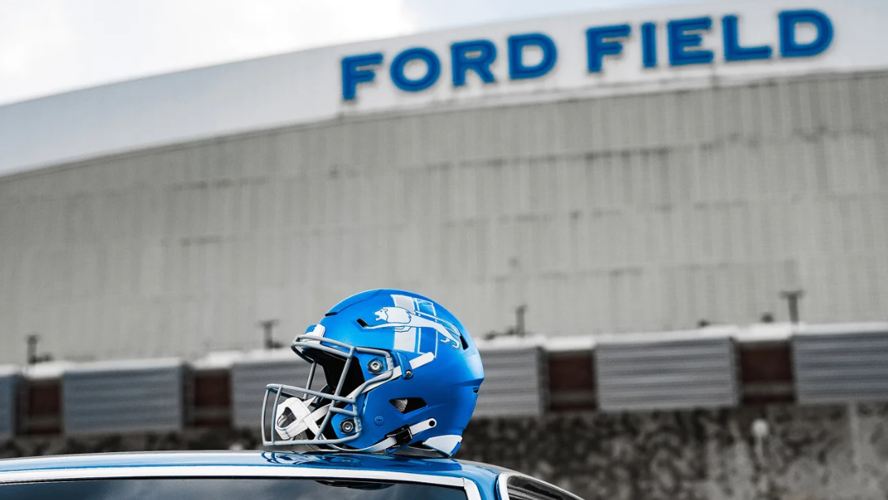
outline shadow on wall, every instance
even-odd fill
[[[459,458],[497,464],[539,477],[577,493],[588,500],[634,500],[803,499],[807,500],[884,499],[888,486],[888,403],[814,407],[776,406],[716,411],[668,412],[612,414],[590,412],[523,419],[475,419],[467,429]],[[179,433],[83,438],[20,438],[0,445],[0,457],[91,452],[154,450],[251,449],[259,446],[259,436],[256,432],[219,429]]]

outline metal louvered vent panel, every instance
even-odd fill
[[[14,435],[15,427],[15,415],[16,407],[15,403],[16,395],[16,389],[19,376],[13,375],[0,376],[0,440],[8,439]]]
[[[821,327],[815,332],[795,334],[792,342],[793,362],[798,402],[804,404],[834,403],[867,400],[879,400],[888,401],[888,327],[869,331],[857,331],[853,328],[831,327]]]
[[[254,428],[259,429],[260,425],[263,398],[268,384],[277,383],[299,387],[304,387],[308,377],[311,365],[294,354],[290,360],[277,359],[271,360],[252,360],[235,363],[231,370],[232,412],[232,423],[237,428]],[[312,389],[319,390],[325,385],[323,370],[319,368],[315,376],[315,380]]]
[[[67,434],[96,434],[155,431],[177,431],[183,429],[184,419],[183,396],[183,380],[184,364],[177,362],[163,365],[104,368],[93,368],[86,367],[64,373],[62,380],[62,401],[64,429]]]
[[[537,347],[517,349],[486,349],[481,352],[485,374],[485,379],[480,388],[478,402],[474,413],[474,417],[515,417],[540,416],[544,413],[547,397],[547,384],[543,375],[545,358],[541,349]]]
[[[595,351],[597,381],[600,408],[606,411],[676,409],[709,408],[737,406],[739,397],[737,385],[734,343],[729,337],[721,338],[686,339],[679,340],[599,343]]]

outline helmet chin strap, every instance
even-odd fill
[[[436,425],[435,419],[428,419],[407,427],[400,432],[389,436],[372,446],[359,450],[372,453],[385,451],[393,447],[406,445],[418,434],[432,428]]]
[[[319,425],[327,415],[333,402],[327,404],[313,411],[308,407],[316,401],[317,397],[304,400],[294,397],[281,402],[275,411],[275,429],[282,438],[289,440],[294,440],[306,430],[310,430],[316,438],[320,433]],[[295,419],[287,425],[283,427],[279,425],[279,419],[285,416],[288,408]],[[359,393],[358,388],[347,396],[348,399],[355,399]],[[371,386],[364,389],[363,394],[377,386]]]
[[[284,439],[292,441],[307,430],[311,431],[316,438],[321,432],[319,424],[323,421],[330,409],[332,402],[312,411],[309,407],[317,400],[317,396],[306,400],[294,397],[281,402],[275,410],[275,418],[274,423],[275,431]],[[435,419],[429,419],[405,428],[370,447],[352,451],[380,452],[395,446],[402,446],[413,440],[414,436],[435,426]],[[348,395],[347,399],[355,399],[359,393],[367,393],[383,384],[403,377],[403,369],[399,366],[393,369],[390,377],[368,385],[360,392],[358,388]],[[431,353],[427,353],[410,361],[410,369],[414,370],[432,361],[435,356]],[[283,426],[281,419],[293,418]],[[340,449],[337,445],[332,447]]]
[[[316,436],[320,433],[319,424],[329,411],[330,405],[325,405],[312,411],[308,408],[317,399],[314,397],[305,401],[298,398],[290,398],[279,404],[276,412],[275,429],[282,438],[289,440],[294,440],[308,429]],[[285,425],[281,425],[281,419],[289,417],[293,419]]]

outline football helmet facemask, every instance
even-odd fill
[[[479,388],[484,376],[480,355],[470,335],[456,318],[434,301],[410,292],[386,289],[368,291],[349,297],[332,308],[318,324],[310,326],[305,333],[296,337],[290,348],[311,365],[306,387],[277,384],[268,384],[263,404],[262,423],[263,444],[267,446],[311,445],[319,448],[343,451],[390,452],[408,449],[414,452],[451,456],[456,452],[476,404]],[[320,369],[326,384],[320,391],[311,389]]]

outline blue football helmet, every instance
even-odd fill
[[[333,307],[318,324],[310,326],[304,334],[296,337],[291,346],[294,352],[312,365],[305,388],[273,383],[267,386],[262,415],[263,443],[267,446],[311,445],[323,449],[385,453],[403,451],[451,456],[459,449],[463,432],[474,410],[484,374],[479,352],[470,335],[455,317],[434,301],[411,292],[384,289],[367,291],[348,298]],[[319,366],[327,383],[323,389],[313,390],[312,385]],[[272,421],[266,418],[273,411]]]

